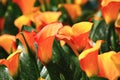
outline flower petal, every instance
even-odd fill
[[[120,3],[120,0],[118,3],[118,1],[114,1],[112,2],[108,2],[110,3],[105,6],[102,6],[102,13],[104,18],[107,23],[109,23],[117,19],[118,13],[120,9],[120,5],[119,7]],[[113,16],[113,14],[114,14],[114,15]]]
[[[16,72],[17,73],[19,65],[19,56],[22,51],[22,49],[21,51],[20,49],[16,51],[9,56],[8,57],[5,61],[5,59],[0,60],[0,64],[2,64],[8,67],[8,68],[10,72],[11,76],[15,76]]]
[[[63,27],[58,31],[57,35],[58,39],[63,40],[61,39],[65,39],[70,40],[72,35],[73,35],[72,28],[69,26],[67,25]]]
[[[23,34],[26,40],[28,45],[30,48],[31,49],[35,52],[35,48],[34,45],[36,33],[35,31],[30,32],[26,31],[23,31],[22,34],[20,33],[17,34],[16,37],[17,38],[22,42],[23,46],[27,49],[27,47],[24,39],[22,35]]]
[[[109,51],[111,52],[107,52],[103,54],[101,54],[98,56],[99,70],[99,74],[98,75],[102,77],[108,78],[110,80],[117,80],[117,79],[119,75],[119,73],[116,67],[111,58],[113,54],[114,55],[117,53],[113,51]]]
[[[98,53],[101,46],[102,40],[98,40],[100,41],[97,41],[95,46],[92,48],[86,50],[82,52],[79,56],[80,66],[83,71],[85,71],[88,77],[94,76],[98,74]]]
[[[63,5],[64,7],[65,8],[72,19],[73,20],[77,18],[79,16],[81,16],[82,12],[81,7],[79,5],[75,4],[65,4]]]
[[[39,32],[36,36],[36,40],[38,44],[40,42],[51,36],[55,36],[60,28],[62,28],[64,26],[60,23],[52,23],[46,26],[40,31]]]
[[[23,15],[19,17],[14,21],[15,26],[19,29],[20,32],[23,25],[27,25],[30,26],[31,20],[30,21],[30,16],[26,15],[28,16],[24,15]]]
[[[34,6],[35,0],[24,0],[26,1],[22,0],[12,0],[13,2],[17,4],[20,8],[22,10],[23,14],[27,14],[31,12]]]
[[[16,40],[15,36],[7,34],[3,34],[5,35],[1,35],[0,38],[0,46],[8,52],[6,53],[10,53],[11,51],[15,51],[16,49]]]
[[[111,58],[113,61],[115,65],[119,72],[119,77],[120,75],[120,52],[117,53],[112,55]]]
[[[52,55],[52,47],[54,40],[55,36],[60,28],[62,27],[62,24],[60,23],[52,23],[54,24],[50,24],[46,26],[38,33],[36,37],[36,41],[38,45],[38,50],[37,54],[40,60],[44,65],[48,63],[51,59]]]
[[[72,30],[74,34],[74,36],[78,36],[79,35],[90,31],[92,27],[93,23],[89,22],[81,22],[77,23],[72,26]]]

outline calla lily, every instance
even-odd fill
[[[46,64],[51,60],[52,56],[52,48],[55,37],[58,31],[62,26],[62,24],[60,23],[54,23],[50,24],[44,27],[36,36],[36,41],[38,45],[38,49],[37,53],[38,57],[43,64],[45,65]]]
[[[92,48],[85,50],[79,55],[80,66],[83,71],[85,71],[88,77],[97,76],[106,78],[110,80],[117,80],[117,79],[120,75],[119,71],[120,73],[120,71],[118,68],[117,70],[117,66],[119,69],[118,65],[117,65],[119,61],[118,62],[120,54],[115,52],[116,51],[110,51],[102,54],[98,54],[102,43],[103,42],[102,40],[98,40],[96,43],[96,45]]]
[[[26,43],[27,41],[27,43],[31,50],[35,52],[35,48],[34,45],[36,33],[35,31],[30,32],[26,31],[24,31],[22,32],[17,34],[16,37],[18,39],[22,42],[23,46],[27,49]],[[24,38],[23,37],[22,35],[24,35]],[[26,42],[24,41],[26,40]],[[25,38],[25,40],[24,39]]]
[[[34,6],[35,0],[25,0],[27,1],[21,0],[12,0],[12,2],[16,3],[20,8],[22,10],[23,14],[29,14],[32,10]]]
[[[112,54],[111,60],[112,58],[113,62],[118,70],[119,72],[119,77],[120,75],[120,61],[119,63],[120,57],[120,52],[116,53],[118,54]]]
[[[86,50],[82,52],[79,56],[80,66],[82,70],[86,72],[87,76],[90,76],[88,77],[93,76],[94,76],[98,74],[98,52],[101,46],[102,41],[100,40],[101,41],[97,41],[95,46],[92,48]]]
[[[20,32],[21,30],[23,25],[24,25],[30,26],[31,22],[30,19],[30,15],[23,15],[19,17],[14,21],[15,26],[19,29]]]
[[[9,55],[7,59],[0,59],[0,66],[1,64],[4,65],[9,69],[10,73],[11,76],[15,76],[16,72],[17,73],[19,65],[19,56],[22,51],[23,50],[18,50],[13,53]]]
[[[60,29],[57,35],[58,39],[63,40],[73,49],[74,53],[78,56],[79,55],[78,51],[81,51],[90,47],[91,47],[90,42],[90,40],[88,36],[89,36],[89,33],[92,27],[92,23],[90,22],[79,22],[81,23],[77,23],[72,26],[73,27],[67,26],[66,26]]]
[[[41,12],[37,9],[32,12],[30,13],[32,14],[27,15],[23,15],[17,18],[14,23],[16,27],[17,27],[20,31],[23,25],[29,25],[27,26],[31,25],[31,22],[35,23],[36,29],[38,31],[44,27],[45,25],[55,22],[57,22],[59,17],[60,17],[61,13],[62,12],[51,12],[49,11],[45,12]]]
[[[53,12],[47,11],[45,12],[37,12],[33,14],[32,20],[36,25],[36,27],[37,31],[38,31],[48,24],[55,22],[57,22],[60,16],[61,16],[61,12]],[[49,15],[48,16],[48,14],[49,14]]]
[[[65,4],[62,6],[66,9],[72,20],[74,20],[79,16],[81,16],[82,12],[81,7],[79,5],[75,4]]]
[[[98,76],[108,78],[110,80],[118,80],[119,75],[120,76],[119,72],[120,72],[116,67],[114,62],[111,58],[114,56],[112,55],[117,55],[117,53],[113,51],[111,51],[98,55],[98,58],[99,70]],[[117,60],[117,59],[116,58],[116,60]]]
[[[12,52],[10,51],[15,51],[16,49],[16,40],[15,36],[7,34],[4,34],[0,36],[0,47],[1,47],[8,53]]]
[[[117,19],[118,13],[120,9],[120,5],[119,7],[120,3],[120,0],[102,0],[101,4],[102,8],[101,6],[103,16],[106,22],[109,23]],[[113,16],[113,14],[114,14],[114,15]]]

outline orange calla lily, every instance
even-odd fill
[[[88,48],[91,47],[90,42],[90,40],[88,36],[89,36],[89,33],[92,27],[93,23],[89,22],[79,22],[81,23],[77,23],[72,26],[73,27],[67,26],[66,26],[60,29],[57,35],[58,39],[63,40],[71,47],[77,56],[80,54],[77,52]]]
[[[24,0],[26,1],[22,0],[12,0],[12,2],[16,3],[20,8],[22,10],[23,14],[29,14],[32,10],[34,6],[35,0]]]
[[[43,29],[43,25],[44,26],[51,23],[56,22],[57,22],[60,16],[61,16],[61,12],[53,12],[48,11],[44,12],[37,12],[33,14],[32,20],[36,25],[37,31],[39,31],[42,27]],[[48,14],[49,14],[49,15],[48,16]]]
[[[17,34],[16,37],[17,38],[22,42],[23,46],[27,49],[27,47],[25,41],[26,40],[27,43],[30,48],[35,52],[35,48],[34,45],[36,32],[34,31],[31,32],[25,31],[22,32]],[[24,39],[22,35],[23,34],[25,38],[25,40]]]
[[[36,30],[38,31],[44,27],[45,25],[55,22],[57,22],[59,17],[60,17],[61,13],[62,12],[49,12],[51,11],[44,12],[40,12],[39,9],[38,7],[35,11],[34,9],[33,12],[32,12],[28,15],[23,15],[17,18],[14,23],[16,27],[17,27],[20,31],[23,25],[27,25],[30,26],[32,21],[34,24],[35,22]]]
[[[87,76],[90,76],[88,77],[93,76],[94,76],[98,74],[98,52],[101,46],[102,41],[100,40],[101,41],[97,41],[95,46],[92,48],[86,50],[82,52],[79,56],[80,66],[82,70],[86,72]]]
[[[46,26],[38,33],[36,37],[36,41],[38,45],[38,49],[37,53],[38,57],[43,64],[45,65],[46,64],[51,60],[52,56],[52,48],[55,37],[58,31],[62,26],[62,24],[60,23],[53,23],[51,24],[50,24]]]
[[[7,34],[4,34],[0,36],[0,47],[1,47],[8,53],[12,52],[10,51],[15,51],[16,49],[16,40],[15,36]]]
[[[77,18],[79,16],[81,16],[82,12],[81,7],[79,5],[75,4],[64,4],[63,7],[65,8],[72,19],[73,20]]]
[[[104,18],[107,23],[109,23],[117,19],[118,13],[120,9],[120,5],[119,7],[120,3],[120,0],[102,0],[101,4],[102,6],[101,10],[102,8],[102,13]],[[113,14],[114,14],[114,15],[113,16]]]
[[[120,70],[116,68],[116,66],[119,67],[116,65],[119,61],[118,62],[119,58],[120,54],[119,53],[117,54],[116,52],[112,51],[107,52],[102,54],[98,54],[102,43],[103,42],[102,40],[98,40],[96,43],[96,45],[92,48],[85,50],[79,55],[80,66],[83,71],[85,71],[88,77],[95,76],[103,77],[108,79],[111,80],[117,80],[117,79],[120,75]],[[118,54],[119,56],[117,56]]]
[[[7,59],[0,59],[0,64],[2,64],[8,67],[9,71],[10,71],[10,75],[13,76],[16,74],[19,66],[19,56],[22,51],[23,50],[18,50],[13,53],[9,55]]]

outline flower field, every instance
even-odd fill
[[[120,0],[0,0],[0,80],[120,80]]]

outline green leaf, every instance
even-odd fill
[[[13,80],[12,76],[11,76],[7,67],[3,65],[0,65],[0,80]]]
[[[110,24],[109,28],[109,32],[110,36],[109,34],[108,38],[110,41],[111,49],[117,52],[120,51],[120,45],[118,44],[119,42],[119,38],[117,34],[116,34],[114,22]]]
[[[36,30],[31,26],[29,26],[23,25],[21,31],[24,31],[25,30],[30,32],[34,30]]]
[[[110,51],[110,45],[109,41],[110,41],[108,38],[109,34],[110,36],[109,31],[109,27],[105,22],[104,20],[98,20],[100,21],[96,20],[95,19],[94,24],[92,28],[89,36],[91,37],[89,38],[95,42],[98,40],[104,40],[104,42],[101,48],[101,52],[103,53],[109,51]]]
[[[7,4],[7,8],[5,14],[5,21],[4,28],[2,32],[4,35],[4,33],[16,35],[18,33],[18,29],[14,26],[14,20],[22,14],[21,10],[19,8],[16,4],[13,4],[12,2],[9,2],[8,6]]]
[[[19,79],[22,80],[36,80],[40,77],[39,72],[38,66],[37,63],[37,59],[35,53],[32,52],[28,46],[28,44],[27,44],[24,36],[23,35],[26,44],[28,48],[28,51],[26,51],[26,49],[22,46],[21,42],[18,46],[18,47],[22,48],[23,52],[22,54],[21,52],[20,58],[20,62],[19,75]]]
[[[78,59],[76,55],[75,57],[75,55],[71,48],[66,45],[67,46],[63,46],[63,51],[64,49],[65,53],[63,53],[63,55],[65,59],[65,60],[69,66],[69,67],[72,72],[71,74],[73,75],[73,79],[71,80],[79,80],[82,76],[81,72],[82,72],[80,68],[80,64]]]
[[[0,2],[0,17],[4,17],[4,15],[6,10],[6,6],[4,5]]]
[[[108,36],[109,30],[108,31],[109,27],[105,22],[104,20],[101,21],[94,21],[94,24],[90,33],[90,39],[91,39],[95,42],[98,40],[106,40],[107,36]]]
[[[62,48],[59,43],[59,42],[55,40],[53,46],[52,61],[47,64],[46,67],[51,78],[51,80],[64,80],[62,79],[69,80],[79,80],[81,76],[81,70],[79,65],[79,61],[78,59],[72,51],[67,47]]]

